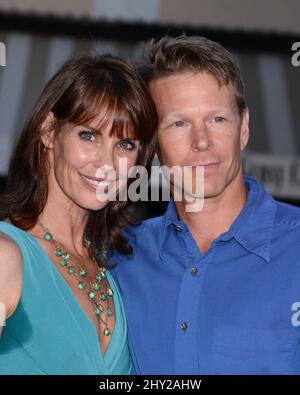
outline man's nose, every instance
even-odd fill
[[[195,125],[192,130],[192,140],[191,147],[193,151],[205,151],[211,149],[212,145],[212,141],[207,126],[203,123]]]

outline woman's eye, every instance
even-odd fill
[[[185,124],[185,122],[180,120],[181,121],[178,121],[174,122],[171,126],[179,127],[183,127]]]
[[[94,141],[95,137],[95,132],[91,131],[83,131],[79,133],[79,135],[82,140],[89,141]]]
[[[119,142],[119,144],[120,148],[131,151],[135,149],[136,148],[136,144],[133,141],[129,140],[123,140]]]
[[[225,121],[225,118],[221,116],[216,116],[218,117],[214,117],[214,119],[213,119],[215,123],[221,123]]]

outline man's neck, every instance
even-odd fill
[[[198,212],[185,212],[185,202],[175,201],[176,209],[177,209],[180,220],[187,224],[201,252],[204,253],[208,250],[213,240],[217,238],[221,234],[228,230],[243,208],[247,198],[247,191],[242,174],[233,180],[231,184],[227,186],[223,193],[217,197],[204,199],[204,206],[202,210]]]

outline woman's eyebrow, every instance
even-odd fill
[[[100,134],[102,133],[100,130],[93,127],[87,124],[83,124],[79,126],[82,127],[94,132]]]

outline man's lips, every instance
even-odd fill
[[[200,168],[204,168],[205,171],[215,169],[219,164],[219,162],[210,162],[212,163],[207,163],[194,165],[191,167],[195,168],[200,167]]]

